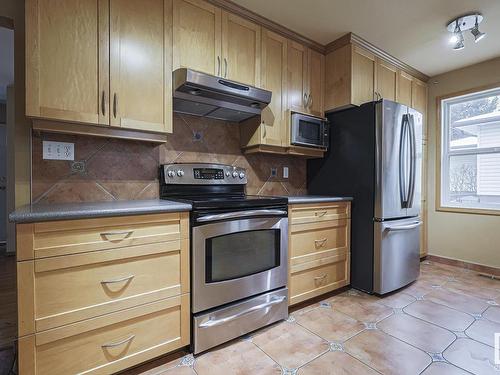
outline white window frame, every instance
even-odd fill
[[[470,203],[452,204],[450,201],[449,192],[450,160],[452,156],[491,154],[500,154],[500,147],[492,147],[476,149],[450,150],[450,133],[449,108],[451,105],[492,96],[500,95],[500,87],[496,87],[491,89],[477,91],[462,95],[449,97],[440,99],[440,133],[441,137],[440,152],[440,185],[438,189],[439,198],[438,205],[438,209],[462,212],[481,213],[500,215],[500,204],[488,206],[480,203]]]

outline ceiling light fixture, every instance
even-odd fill
[[[479,25],[483,19],[482,15],[478,13],[470,13],[454,19],[447,24],[447,29],[452,35],[450,38],[450,43],[453,44],[453,50],[460,50],[465,47],[464,42],[464,37],[463,32],[469,30],[474,37],[474,40],[476,43],[483,39],[486,35],[486,33],[479,31]]]

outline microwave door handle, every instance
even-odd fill
[[[287,214],[286,210],[270,209],[263,209],[261,210],[252,210],[233,212],[218,214],[208,215],[202,216],[196,219],[196,222],[207,222],[219,220],[240,218],[244,218],[256,216],[282,216]]]

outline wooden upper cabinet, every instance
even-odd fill
[[[108,61],[109,55],[107,45],[109,36],[108,15],[108,2],[104,0],[90,0],[86,1],[76,0],[55,1],[49,0],[27,0],[25,4],[26,10],[26,115],[30,116],[75,122],[109,124],[109,117],[102,114],[103,95],[105,105],[109,95],[108,78]],[[105,115],[108,108],[104,108]]]
[[[287,65],[288,77],[287,75],[288,87],[288,108],[293,111],[307,112],[308,102],[309,98],[308,94],[308,71],[307,67],[308,61],[308,48],[294,41],[288,40]]]
[[[270,104],[264,108],[261,115],[262,137],[259,141],[264,144],[278,146],[285,146],[287,134],[286,128],[287,124],[287,69],[287,39],[277,34],[267,30],[262,30],[262,69],[261,84],[262,88],[272,91],[272,98]]]
[[[412,96],[411,107],[422,113],[425,117],[427,110],[427,84],[417,79],[413,79],[412,84]],[[425,124],[425,119],[424,122]]]
[[[171,0],[110,0],[110,79],[111,125],[151,131],[171,131],[172,127],[171,60]]]
[[[261,31],[261,27],[256,24],[230,13],[222,11],[222,53],[221,70],[220,75],[225,78],[253,86],[260,86]]]
[[[221,44],[221,10],[217,7],[200,0],[173,0],[173,69],[184,67],[190,68],[197,71],[220,76],[222,71]]]
[[[400,103],[408,106],[412,106],[412,82],[414,78],[410,75],[400,70],[397,76],[397,96],[396,101]]]
[[[308,106],[307,108],[308,112],[314,115],[323,117],[324,99],[325,65],[325,56],[322,54],[311,49],[308,49],[308,95]]]
[[[374,100],[375,75],[376,65],[375,61],[376,59],[374,54],[356,46],[351,46],[351,60],[352,58],[351,67],[352,71],[351,94],[351,104],[359,105]]]
[[[382,98],[394,101],[396,101],[397,95],[397,82],[398,72],[397,68],[393,65],[377,57],[376,62],[376,87],[375,92]]]

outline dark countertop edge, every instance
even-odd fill
[[[325,196],[313,195],[307,196],[288,196],[289,204],[296,204],[319,203],[338,202],[343,201],[352,201],[354,197]]]
[[[127,206],[127,202],[119,202],[116,208],[111,206],[116,205],[116,201],[112,202],[110,207],[106,207],[109,202],[89,203],[86,208],[86,203],[80,203],[56,205],[45,210],[46,205],[26,205],[9,214],[9,221],[15,223],[28,223],[48,221],[55,221],[94,218],[149,214],[191,211],[192,207],[191,204],[165,200],[151,201],[142,201],[143,205],[141,207],[141,201],[132,201],[131,206]]]

